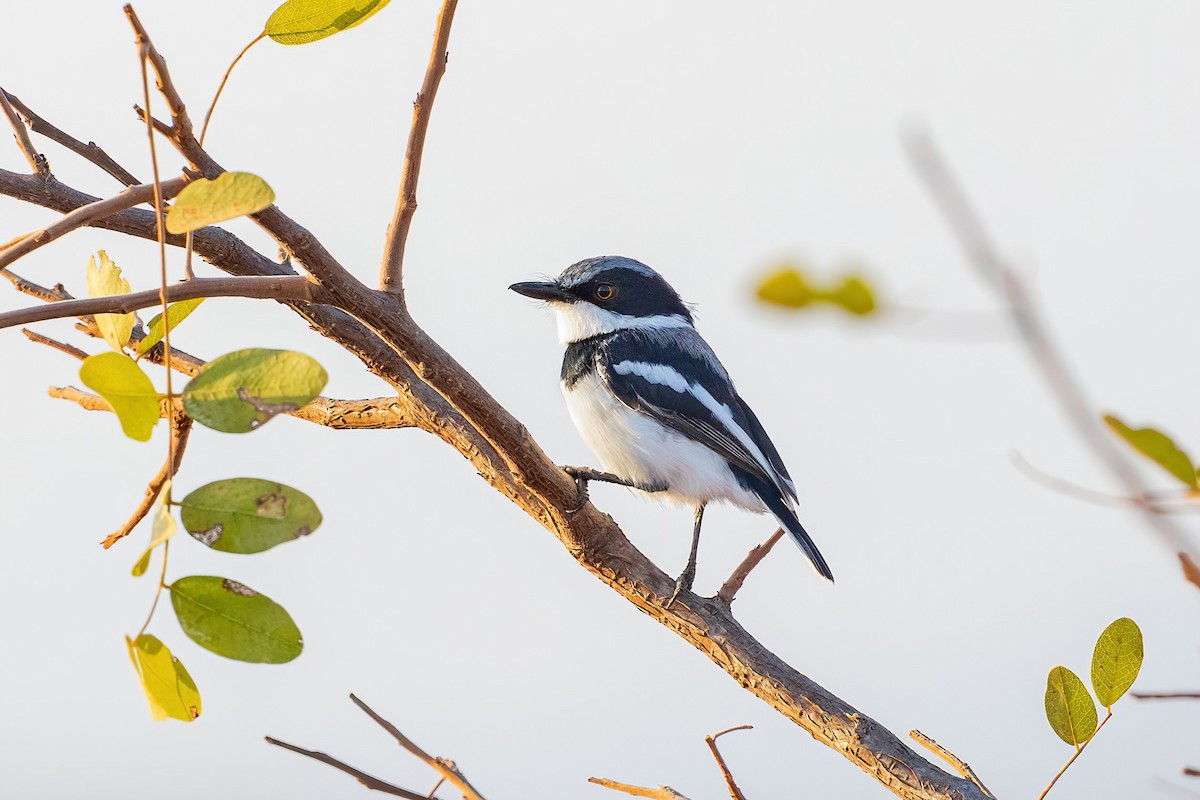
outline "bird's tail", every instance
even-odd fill
[[[777,492],[765,491],[757,493],[782,526],[810,560],[815,570],[823,577],[832,582],[834,581],[832,573],[826,561],[811,538],[798,519],[794,510],[784,502]]]

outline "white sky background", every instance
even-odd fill
[[[1083,504],[1035,485],[1007,460],[1014,449],[1049,471],[1098,488],[1116,489],[1076,439],[1018,345],[988,318],[960,328],[772,312],[751,301],[754,279],[782,258],[800,257],[827,274],[859,261],[888,297],[915,307],[990,313],[997,305],[968,268],[906,162],[897,134],[918,119],[932,127],[1002,244],[1031,277],[1051,326],[1098,405],[1165,428],[1200,452],[1196,403],[1197,226],[1200,8],[1189,2],[830,2],[577,4],[463,1],[427,147],[405,278],[415,315],[563,463],[589,463],[556,387],[560,353],[548,314],[504,288],[594,254],[629,254],[659,269],[700,309],[699,324],[774,437],[800,487],[804,520],[839,579],[830,587],[786,543],[753,575],[734,606],[739,619],[777,654],[899,735],[918,727],[965,757],[1000,797],[1034,797],[1071,753],[1044,722],[1045,672],[1060,662],[1086,676],[1094,638],[1112,618],[1131,615],[1147,634],[1141,690],[1200,687],[1196,626],[1200,597],[1136,515]],[[284,418],[246,437],[196,430],[178,487],[239,475],[274,478],[315,495],[326,522],[312,538],[250,558],[210,552],[184,535],[172,550],[170,577],[212,573],[239,579],[287,606],[305,633],[305,654],[287,666],[252,666],[212,656],[182,635],[167,604],[150,627],[184,660],[205,697],[197,724],[152,723],[121,641],[143,622],[154,580],[128,577],[147,531],[105,553],[96,543],[126,517],[165,455],[163,428],[147,446],[123,438],[114,419],[45,398],[44,386],[78,384],[77,363],[6,331],[0,408],[3,642],[0,646],[0,795],[110,799],[153,785],[178,797],[366,797],[347,775],[262,744],[264,733],[328,752],[411,789],[428,789],[434,779],[345,699],[353,690],[426,748],[453,758],[489,797],[615,797],[584,782],[591,775],[676,788],[698,799],[724,795],[702,736],[735,723],[756,726],[721,741],[747,797],[884,798],[886,790],[740,688],[712,664],[577,567],[548,533],[479,480],[459,455],[423,432],[334,432]],[[229,168],[254,170],[354,273],[373,283],[394,196],[412,100],[424,71],[437,1],[398,0],[363,27],[306,48],[260,43],[237,70],[209,134],[210,151]],[[141,98],[132,39],[118,3],[6,1],[1,15],[0,82],[47,118],[149,178],[144,134],[129,108]],[[1128,701],[1054,792],[1063,797],[1166,797],[1183,764],[1200,762],[1200,707]],[[259,30],[273,3],[141,1],[137,8],[198,120],[229,58]],[[263,302],[214,300],[186,323],[175,343],[206,358],[243,346],[292,347],[317,356],[332,374],[327,395],[385,395],[387,387],[288,312]],[[111,234],[81,232],[20,263],[19,273],[83,293],[86,255],[104,246],[140,289],[155,285],[155,248]],[[691,515],[598,486],[592,496],[670,574],[685,561]],[[708,594],[772,524],[724,508],[707,516],[697,588]],[[106,176],[48,143],[43,148],[61,179],[105,196],[119,188]],[[45,223],[55,215],[0,199],[0,241]],[[248,222],[229,226],[269,253],[274,249]],[[0,167],[26,170],[3,134]],[[64,323],[38,326],[99,352]],[[30,302],[4,290],[0,309]]]

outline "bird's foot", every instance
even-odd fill
[[[691,592],[696,570],[695,564],[691,563],[677,579],[672,593],[668,601],[665,606],[666,611],[670,609],[680,593],[684,591]]]
[[[666,484],[640,484],[620,477],[614,474],[586,467],[564,466],[561,468],[575,481],[577,492],[577,501],[575,507],[565,510],[569,514],[574,514],[581,510],[589,500],[589,491],[588,486],[590,481],[598,481],[637,489],[650,493],[655,493],[667,490]]]

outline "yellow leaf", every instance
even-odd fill
[[[135,640],[126,637],[128,651],[148,701],[152,718],[158,721],[170,718],[191,722],[201,714],[201,701],[198,689],[183,665],[160,640],[149,634],[142,634]]]
[[[152,552],[156,547],[170,539],[175,533],[178,527],[167,503],[171,486],[171,481],[167,480],[159,493],[159,502],[153,518],[151,540],[131,571],[133,577],[139,577],[146,572]]]
[[[272,40],[285,45],[300,45],[320,40],[344,30],[357,26],[386,6],[390,0],[287,0],[272,13],[265,25],[265,32]]]
[[[130,283],[122,276],[121,269],[110,259],[105,251],[101,249],[98,253],[100,261],[98,267],[95,256],[90,256],[87,269],[87,279],[89,297],[101,297],[131,293]],[[133,312],[125,314],[95,314],[97,326],[106,341],[117,351],[122,351],[129,340],[135,320]]]
[[[224,172],[216,180],[198,179],[188,184],[178,196],[168,212],[166,226],[169,233],[180,234],[197,230],[206,226],[238,217],[255,213],[268,207],[274,202],[275,194],[271,188],[262,178],[247,172]]]

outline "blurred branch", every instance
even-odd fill
[[[1131,696],[1138,699],[1200,699],[1200,692],[1181,692],[1159,693],[1153,693],[1131,692]]]
[[[1054,491],[1088,502],[1112,507],[1133,508],[1148,508],[1160,514],[1200,512],[1200,504],[1195,503],[1192,496],[1183,491],[1172,496],[1151,492],[1140,498],[1116,495],[1087,488],[1050,474],[1035,466],[1018,453],[1014,452],[1010,457],[1015,466],[1033,480]],[[1171,501],[1178,503],[1172,506]]]
[[[1078,434],[1094,454],[1125,487],[1128,495],[1134,498],[1145,497],[1148,490],[1136,469],[1098,423],[1099,416],[1087,399],[1065,358],[1054,344],[1040,316],[1034,299],[1021,278],[996,248],[969,199],[930,136],[923,132],[913,132],[905,137],[905,144],[914,167],[967,257],[983,279],[1004,301],[1028,352]],[[1173,552],[1190,552],[1192,546],[1184,532],[1172,519],[1157,513],[1144,503],[1138,503],[1144,519]]]

